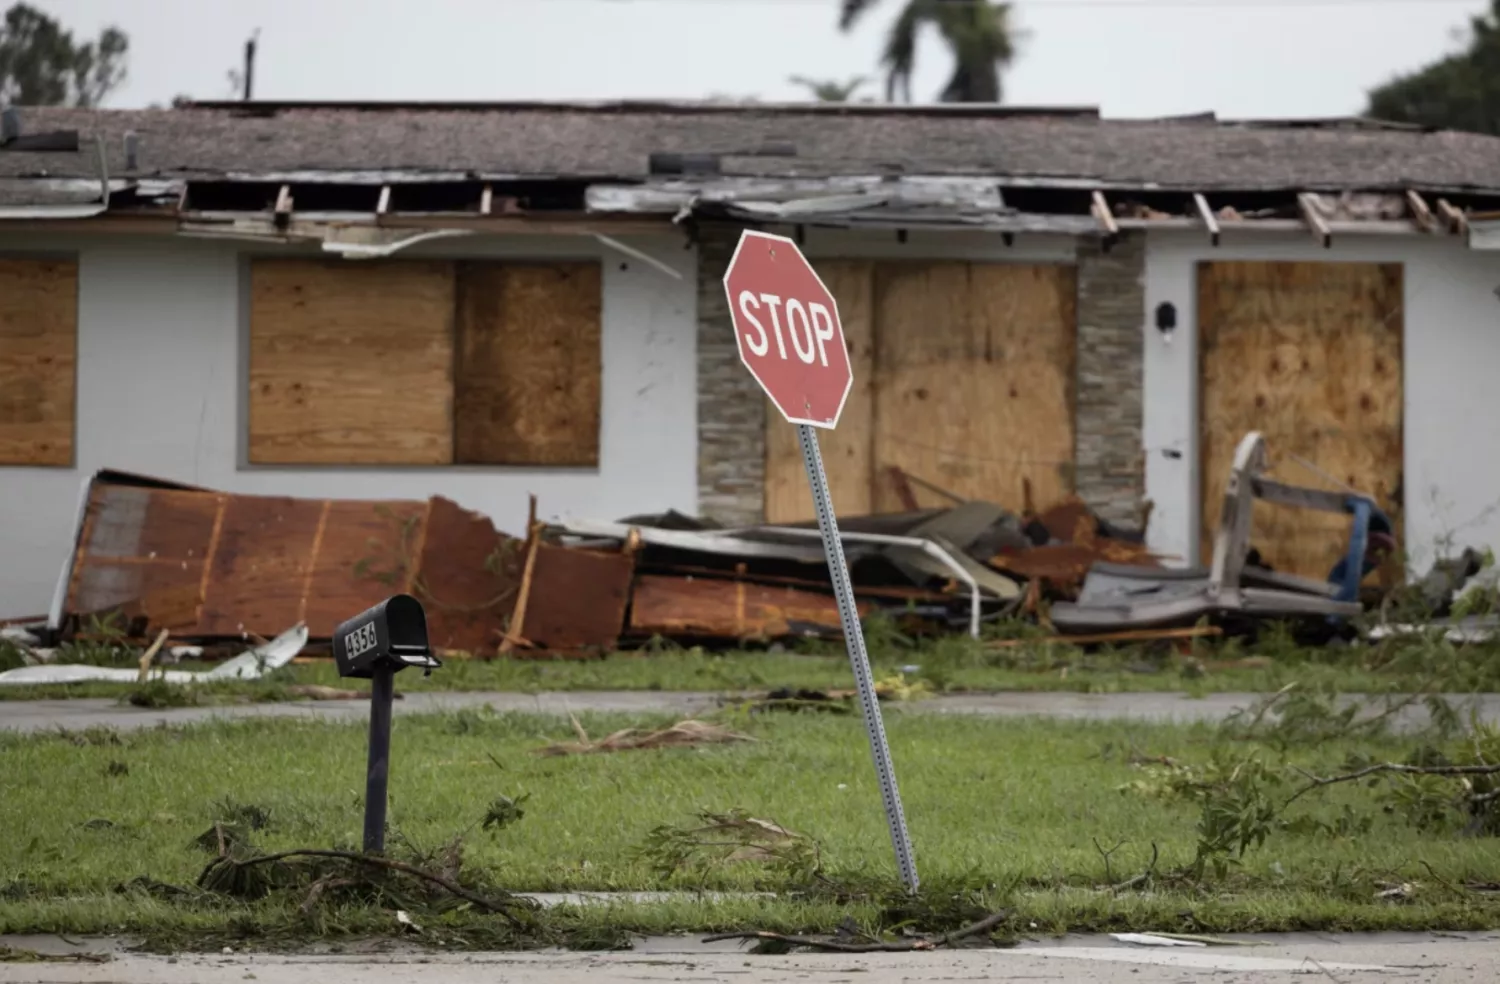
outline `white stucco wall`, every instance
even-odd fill
[[[245,374],[242,245],[219,241],[118,236],[83,239],[0,235],[0,252],[22,255],[44,251],[72,252],[80,262],[76,451],[74,468],[0,468],[0,615],[43,614],[49,606],[60,567],[71,547],[81,483],[99,468],[115,468],[236,492],[315,497],[424,498],[437,493],[491,516],[501,529],[519,533],[524,527],[528,493],[537,493],[543,516],[570,514],[608,518],[669,508],[692,512],[696,503],[696,255],[679,236],[627,237],[623,241],[680,271],[681,280],[585,237],[515,236],[429,242],[402,254],[434,256],[599,257],[603,262],[603,371],[600,463],[598,469],[444,468],[249,468],[242,464]]]
[[[1206,260],[1257,260],[1391,262],[1404,264],[1404,480],[1407,546],[1414,570],[1425,571],[1439,545],[1500,547],[1500,416],[1494,409],[1500,378],[1500,254],[1469,251],[1458,237],[1342,236],[1327,250],[1305,235],[1236,237],[1231,232],[1217,249],[1201,233],[1162,232],[1149,235],[1146,265],[1145,392],[1146,492],[1155,505],[1148,538],[1153,549],[1181,557],[1193,555],[1199,523],[1198,382],[1196,263]],[[1154,325],[1155,308],[1165,301],[1177,307],[1179,326],[1168,343]],[[1281,478],[1310,485],[1321,485],[1316,476],[1286,473]]]

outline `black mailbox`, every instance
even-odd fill
[[[419,601],[409,595],[397,594],[336,627],[333,639],[333,652],[340,677],[371,679],[381,667],[395,672],[410,666],[431,670],[442,665],[431,653],[424,610]]]
[[[395,673],[409,666],[421,667],[428,673],[442,664],[431,654],[424,609],[415,598],[401,593],[340,624],[334,631],[333,650],[340,677],[372,679],[364,829],[364,852],[377,855],[383,851],[385,827]]]

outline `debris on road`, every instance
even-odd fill
[[[577,718],[570,715],[570,720],[579,740],[575,742],[557,742],[538,749],[538,755],[557,756],[705,745],[757,741],[753,737],[736,732],[724,726],[691,719],[685,720],[666,728],[651,730],[631,728],[623,729],[597,741],[591,740]]]
[[[818,690],[806,688],[778,688],[757,696],[739,696],[727,702],[751,711],[782,710],[813,710],[844,714],[852,712],[858,691],[852,689],[832,690]],[[933,696],[931,685],[925,680],[908,681],[902,673],[896,673],[874,682],[877,699],[884,701],[902,701],[921,700]]]

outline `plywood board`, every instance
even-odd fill
[[[1235,446],[1248,430],[1264,434],[1274,477],[1294,484],[1331,489],[1344,485],[1370,495],[1397,519],[1402,466],[1402,268],[1396,264],[1238,262],[1199,264],[1199,304],[1203,557],[1207,561]],[[1323,579],[1345,550],[1350,522],[1347,516],[1256,503],[1251,541],[1276,570]]]
[[[1073,491],[1076,276],[1069,266],[932,262],[881,263],[875,270],[875,331],[874,464],[877,475],[894,467],[964,499],[984,499],[1018,512],[1023,506],[1023,482],[1030,480],[1036,502],[1051,502]],[[904,505],[891,482],[877,482],[874,506],[880,511],[897,511]],[[919,501],[919,505],[951,505],[940,499]]]
[[[854,380],[836,429],[817,432],[836,514],[859,515],[873,510],[873,415],[875,375],[873,369],[874,341],[872,329],[873,278],[874,264],[868,261],[839,260],[815,262],[818,274],[837,301]],[[797,431],[767,399],[766,406],[765,512],[768,522],[800,522],[816,518]]]
[[[522,263],[471,262],[460,264],[458,275],[458,354],[455,383],[456,419],[455,452],[458,463],[502,465],[594,466],[598,465],[602,374],[602,274],[600,264],[592,262]]]
[[[264,259],[251,263],[249,457],[251,464],[332,464],[439,465],[453,462],[452,400],[454,280],[451,264],[421,261],[364,262]]]
[[[71,466],[74,459],[78,274],[76,261],[59,259],[0,259],[0,465],[45,466]]]

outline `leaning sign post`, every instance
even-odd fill
[[[864,719],[900,875],[909,892],[918,890],[918,877],[854,596],[822,461],[816,428],[834,429],[852,385],[852,370],[834,297],[791,239],[745,230],[723,278],[741,360],[778,409],[797,430]]]

